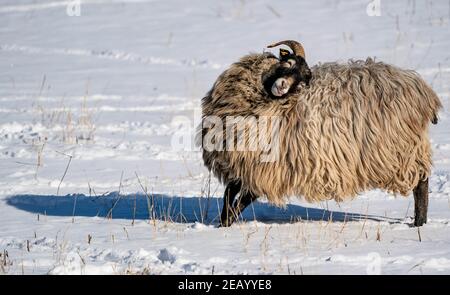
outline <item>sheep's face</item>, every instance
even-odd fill
[[[293,76],[286,76],[288,77],[283,77],[276,79],[271,88],[271,94],[276,97],[282,97],[286,94],[288,93],[291,88],[296,82]]]
[[[301,83],[308,85],[311,78],[311,72],[306,62],[303,57],[289,53],[289,51],[281,49],[280,52],[280,62],[272,66],[267,72],[263,74],[263,82],[266,92],[273,98],[283,98],[296,89],[299,85]]]

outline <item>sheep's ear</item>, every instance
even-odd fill
[[[288,50],[284,49],[280,49],[279,53],[281,58],[282,57],[289,55],[290,53]]]

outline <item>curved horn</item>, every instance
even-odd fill
[[[299,42],[292,40],[284,40],[267,46],[268,48],[272,48],[281,45],[286,45],[291,48],[295,55],[303,57],[305,60],[305,52],[303,47]]]

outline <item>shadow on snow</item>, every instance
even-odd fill
[[[106,195],[96,197],[77,194],[63,196],[45,195],[36,195],[28,194],[11,196],[6,200],[7,204],[21,210],[43,215],[58,216],[108,217],[115,219],[145,220],[154,218],[160,220],[191,223],[198,222],[209,224],[218,224],[222,205],[222,199],[216,198],[186,197],[172,196],[161,194],[156,194],[149,196],[142,194],[119,195],[118,193],[110,193]],[[332,211],[316,208],[310,208],[292,204],[288,204],[285,208],[278,208],[267,203],[255,202],[243,212],[241,219],[248,221],[255,220],[263,222],[274,222],[281,223],[302,220],[316,221],[323,220],[329,220],[342,222],[347,221],[371,220],[380,221],[399,222],[399,219],[389,219],[385,217],[379,216]]]

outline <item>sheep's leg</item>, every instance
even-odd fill
[[[256,195],[251,192],[247,192],[247,193],[241,195],[238,200],[234,203],[234,205],[230,211],[230,214],[227,215],[225,221],[223,218],[222,221],[222,226],[229,226],[236,221],[236,220],[244,209],[249,205],[255,200],[258,198]]]
[[[221,226],[230,226],[227,222],[232,214],[233,216],[233,211],[232,206],[236,196],[239,192],[241,188],[241,183],[238,179],[237,181],[233,181],[229,183],[226,187],[224,194],[224,201],[221,216]]]
[[[413,191],[415,204],[415,217],[414,226],[421,226],[425,223],[427,222],[428,200],[428,179],[424,180],[420,180],[417,186]]]

